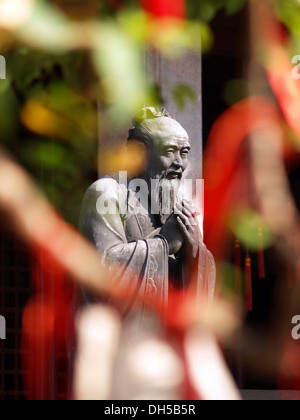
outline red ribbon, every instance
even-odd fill
[[[253,309],[253,297],[252,280],[251,261],[249,254],[247,254],[247,256],[245,260],[245,270],[246,290],[246,303],[248,311],[252,311]]]

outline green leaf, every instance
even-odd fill
[[[30,19],[28,21],[24,26],[20,28],[17,34],[20,39],[27,44],[35,48],[39,48],[48,51],[61,52],[67,50],[70,46],[75,35],[74,29],[67,18],[63,14],[58,12],[59,11],[43,1],[37,1]]]
[[[186,105],[189,101],[193,102],[197,102],[197,97],[195,92],[192,87],[186,84],[178,84],[173,90],[172,94],[175,102],[177,106],[180,110],[184,110],[186,106]]]
[[[225,6],[225,10],[228,15],[233,15],[240,11],[243,8],[245,4],[245,0],[226,0]]]
[[[38,167],[42,167],[45,169],[55,170],[59,170],[63,172],[71,173],[76,172],[76,165],[74,161],[74,156],[72,156],[72,153],[59,144],[46,141],[38,143],[27,143],[23,148],[22,152],[22,156],[26,163]]]
[[[133,114],[147,101],[146,83],[142,61],[142,53],[130,39],[113,24],[106,24],[98,28],[95,40],[95,49],[93,52],[93,58],[95,66],[101,81],[102,93],[102,99],[106,104],[109,115],[113,122],[120,125],[128,122]]]
[[[275,0],[277,14],[279,19],[289,28],[295,37],[298,42],[300,37],[300,3],[296,0]]]
[[[273,236],[263,218],[258,213],[251,209],[239,209],[233,213],[228,224],[235,235],[241,242],[245,247],[249,247],[249,249],[255,251],[259,249],[261,245],[259,238],[259,235],[262,234],[263,240],[263,244],[265,249],[270,247],[274,240]]]

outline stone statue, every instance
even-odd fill
[[[216,273],[214,260],[210,252],[205,247],[197,218],[199,213],[193,203],[181,197],[180,187],[188,162],[188,155],[191,148],[188,135],[181,125],[164,110],[158,112],[153,108],[144,108],[134,117],[133,126],[129,133],[128,145],[137,142],[145,149],[147,158],[142,173],[128,185],[114,174],[103,177],[89,188],[83,202],[80,224],[81,232],[94,244],[106,265],[111,266],[112,277],[117,278],[121,287],[126,290],[133,306],[142,299],[163,311],[167,308],[169,290],[185,290],[191,283],[196,286],[199,301],[213,299]]]

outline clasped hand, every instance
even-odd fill
[[[183,247],[186,254],[193,258],[196,258],[199,248],[199,244],[202,240],[202,237],[197,219],[199,212],[193,204],[187,200],[183,200],[182,204],[176,204],[175,211],[169,218],[161,230],[161,235],[167,239],[169,246],[169,255],[176,255]]]

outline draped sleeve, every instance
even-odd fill
[[[166,240],[158,235],[149,239],[128,240],[126,234],[126,225],[129,219],[127,197],[128,199],[128,190],[124,185],[120,185],[116,180],[110,177],[106,177],[99,180],[88,189],[83,202],[80,220],[80,230],[95,246],[103,263],[109,270],[111,280],[115,285],[116,279],[121,291],[126,291],[127,299],[133,305],[137,298],[140,297],[160,309],[165,309],[167,304],[168,290],[168,245]]]

